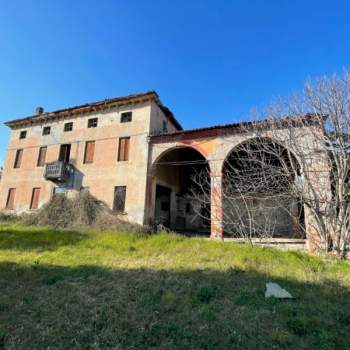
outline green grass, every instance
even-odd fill
[[[245,246],[163,234],[146,237],[110,232],[87,231],[78,233],[2,224],[0,228],[0,348],[13,349],[257,349],[343,349],[350,348],[350,265],[344,262],[325,261],[300,253]],[[277,282],[295,296],[294,300],[284,301],[264,298],[266,281]]]

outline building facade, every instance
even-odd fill
[[[81,190],[89,190],[91,194],[103,201],[111,208],[118,206],[127,219],[142,224],[144,220],[145,197],[148,161],[148,135],[168,131],[178,130],[182,128],[172,114],[160,101],[155,92],[124,97],[66,109],[50,113],[40,113],[36,115],[6,123],[11,129],[10,138],[1,181],[1,208],[18,212],[33,210],[48,202],[55,192],[66,192],[69,196]],[[48,165],[57,166],[56,161],[72,165],[72,174],[65,180],[59,181],[60,174],[44,174],[49,170]],[[122,203],[118,203],[114,200],[116,191],[120,193]],[[64,172],[68,169],[60,169]]]
[[[0,204],[2,210],[18,212],[36,210],[49,201],[55,193],[65,193],[70,197],[81,191],[88,191],[126,219],[141,224],[160,223],[175,230],[209,234],[213,237],[222,238],[225,232],[221,219],[223,210],[222,191],[222,179],[225,163],[236,146],[254,137],[253,133],[241,132],[240,124],[232,124],[184,131],[170,110],[162,104],[157,94],[153,91],[145,93],[116,98],[46,113],[39,107],[35,115],[5,123],[11,130],[8,148],[0,185]],[[199,215],[187,195],[193,170],[206,168],[209,172],[210,202],[208,206],[200,209],[204,211],[203,216]],[[281,227],[290,227],[288,235],[293,236],[293,223],[279,212],[273,214],[279,218]],[[307,128],[299,128],[300,139],[307,143],[311,136]],[[285,131],[281,128],[280,136],[283,140]],[[267,129],[265,137],[270,137]]]

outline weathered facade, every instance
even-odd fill
[[[152,92],[109,100],[49,113],[45,113],[6,123],[11,129],[9,144],[1,184],[1,207],[20,212],[30,210],[34,188],[39,189],[38,207],[49,201],[55,191],[67,192],[69,196],[80,190],[88,189],[90,193],[113,207],[114,193],[116,187],[126,187],[124,218],[143,224],[148,160],[148,136],[152,133],[158,133],[164,130],[174,131],[181,128],[170,111],[161,104],[157,95]],[[63,153],[62,145],[69,146],[69,155],[65,155],[61,160],[73,166],[74,170],[68,181],[57,182],[45,179],[46,164],[59,160]],[[119,160],[121,142],[125,137],[127,141],[127,156]],[[44,149],[45,155],[40,165],[40,149]],[[17,151],[21,152],[19,164],[15,164]],[[89,121],[97,118],[97,124],[88,126]],[[8,195],[12,188],[14,193],[11,199]],[[120,118],[127,116],[125,122]]]
[[[154,91],[65,109],[48,113],[39,113],[30,117],[14,120],[6,123],[11,129],[9,144],[0,187],[0,205],[3,210],[24,211],[33,210],[48,202],[55,192],[66,192],[69,196],[85,189],[130,221],[142,224],[157,222],[176,230],[210,233],[211,237],[222,238],[224,233],[222,222],[222,178],[224,163],[237,145],[254,137],[254,133],[242,132],[239,124],[235,124],[183,131],[181,126],[170,111],[160,101],[158,96]],[[204,220],[196,215],[186,196],[189,178],[194,167],[207,167],[210,178],[210,187],[211,199],[210,207],[204,209],[210,213],[211,220]],[[303,128],[300,132],[301,142],[311,142],[312,134]],[[285,131],[281,128],[279,142],[283,142]],[[267,128],[266,137],[270,136]]]

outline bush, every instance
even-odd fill
[[[33,223],[42,226],[51,226],[55,228],[66,228],[73,227],[75,223],[75,213],[73,209],[73,200],[68,199],[65,195],[55,195],[51,201],[42,207],[39,211],[28,216],[27,220],[33,219]],[[29,224],[28,220],[26,223]]]
[[[2,212],[0,212],[0,222],[11,223],[15,223],[20,221],[21,219],[21,217],[15,214],[11,214]]]
[[[126,232],[141,233],[151,233],[150,228],[145,227],[125,221],[111,211],[106,204],[100,201],[88,193],[81,193],[76,197],[71,199],[63,195],[55,195],[50,202],[45,205],[37,212],[30,214],[22,214],[22,220],[23,224],[28,225],[50,226],[57,229],[76,229],[86,227],[95,227],[103,230],[110,229]]]

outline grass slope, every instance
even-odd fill
[[[109,349],[347,349],[350,345],[350,268],[347,263],[327,262],[299,253],[207,241],[164,234],[147,237],[114,233],[89,231],[82,233],[29,228],[0,224],[0,346],[9,349]],[[277,282],[295,296],[295,300],[285,301],[263,298],[267,280]]]

